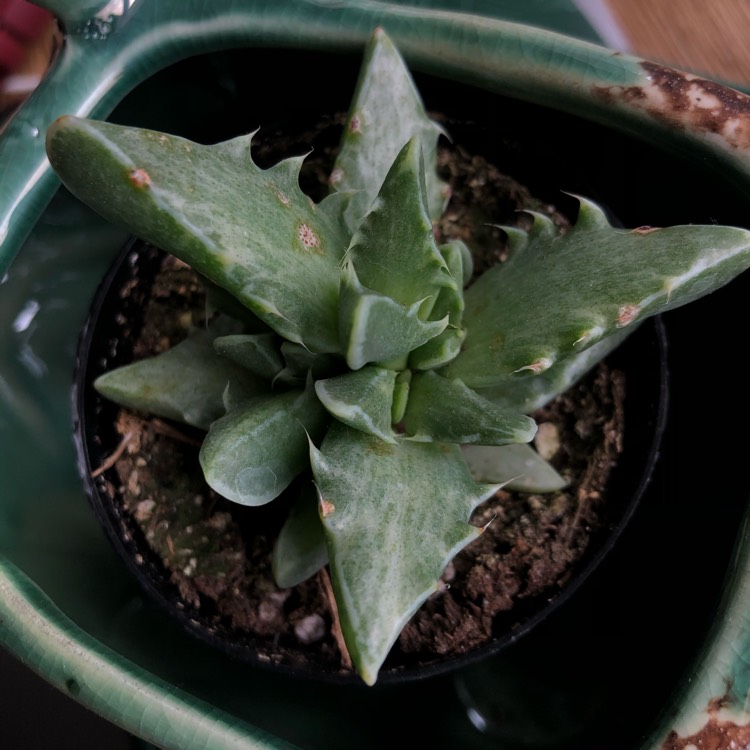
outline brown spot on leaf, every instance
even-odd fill
[[[335,505],[331,502],[325,498],[321,498],[320,503],[320,511],[323,518],[330,516],[335,510]]]
[[[290,204],[290,200],[288,196],[281,191],[277,189],[276,194],[276,195],[278,199],[283,205],[287,206]]]
[[[618,312],[617,327],[621,328],[626,326],[633,322],[640,312],[640,306],[633,304],[628,304],[621,307]]]
[[[501,351],[504,347],[506,338],[504,334],[498,334],[493,336],[489,343],[489,348],[491,352],[497,352]]]
[[[394,446],[374,436],[371,436],[367,444],[367,452],[375,455],[386,456],[393,454]]]
[[[643,235],[652,233],[659,230],[659,228],[645,225],[633,229],[631,233],[639,234]]]
[[[302,222],[298,229],[298,236],[301,243],[306,249],[312,249],[320,247],[320,240],[318,236],[308,224]]]
[[[548,358],[543,358],[536,360],[528,365],[519,368],[516,372],[527,370],[532,372],[534,374],[540,374],[551,367],[552,361]]]
[[[720,136],[733,148],[750,147],[750,96],[714,81],[644,60],[640,65],[647,75],[649,83],[639,86],[594,86],[594,93],[603,100],[614,103],[620,101],[647,112],[655,118],[681,129],[713,134]]]
[[[130,182],[136,189],[146,189],[151,186],[151,179],[147,171],[141,168],[134,168],[129,171],[128,176]]]

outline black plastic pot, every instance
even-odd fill
[[[253,664],[318,679],[349,681],[352,676],[326,672],[310,672],[297,666],[294,660],[269,663],[261,654],[266,642],[216,624],[210,611],[192,607],[183,600],[158,555],[153,551],[134,517],[122,508],[121,481],[112,467],[92,479],[92,473],[114,453],[121,438],[114,425],[118,407],[97,394],[91,385],[98,374],[131,361],[130,340],[143,323],[144,300],[163,253],[139,241],[131,241],[102,282],[81,335],[75,385],[73,393],[78,464],[92,508],[109,539],[148,595],[191,633],[227,653]],[[499,651],[535,627],[571,597],[580,585],[593,573],[616,542],[636,508],[652,474],[666,417],[668,382],[665,331],[660,319],[649,321],[608,358],[608,364],[625,375],[626,388],[624,449],[610,480],[604,503],[607,509],[605,526],[597,532],[583,558],[573,568],[571,578],[558,594],[518,604],[488,644],[455,658],[434,658],[413,667],[407,661],[388,659],[380,673],[379,683],[423,678],[466,666]],[[123,303],[123,290],[137,286],[138,292]],[[248,509],[236,509],[240,524]]]

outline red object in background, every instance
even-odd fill
[[[25,0],[0,0],[0,79],[14,71],[23,61],[26,49],[44,29],[51,16],[49,12]]]

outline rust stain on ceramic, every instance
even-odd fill
[[[696,748],[703,750],[728,750],[732,749],[745,750],[750,747],[750,722],[743,725],[738,724],[722,714],[727,702],[726,695],[710,701],[707,708],[708,721],[700,730],[687,737],[681,737],[674,731],[670,732],[662,745],[661,750],[692,750]]]
[[[596,96],[610,103],[622,102],[648,113],[655,118],[679,129],[719,136],[732,148],[750,148],[750,96],[714,81],[644,60],[640,65],[647,75],[648,84],[636,86],[594,86],[593,91]]]

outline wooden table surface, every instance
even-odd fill
[[[653,60],[718,79],[726,83],[744,86],[750,85],[750,0],[602,0],[632,47],[630,51]]]

